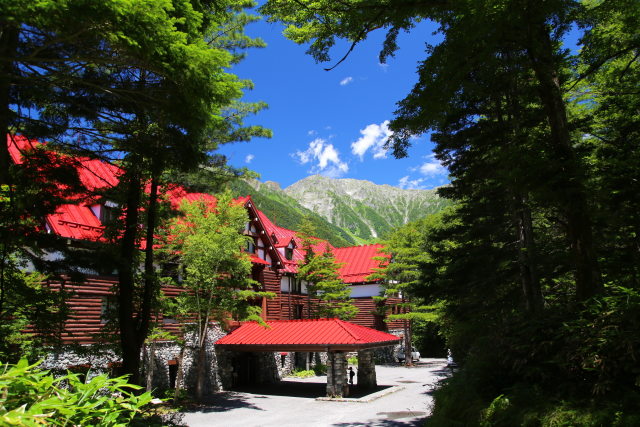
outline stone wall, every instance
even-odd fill
[[[397,351],[402,345],[402,340],[397,345],[377,348],[373,350],[374,357],[377,364],[385,364],[396,363],[396,359],[395,355]],[[404,337],[404,329],[396,329],[394,330],[389,330],[388,333],[398,337]]]
[[[166,389],[170,388],[172,364],[176,366],[174,370],[181,369],[183,373],[180,387],[191,391],[195,386],[197,372],[195,362],[197,358],[198,350],[195,334],[191,333],[186,335],[182,367],[176,365],[182,349],[176,342],[155,342],[153,361],[149,360],[151,356],[151,346],[147,345],[141,356],[142,363],[141,378],[146,381],[148,363],[153,363],[152,385],[154,389]],[[94,346],[80,346],[74,349],[49,354],[42,364],[43,368],[58,371],[63,371],[75,367],[90,368],[90,376],[102,373],[114,373],[114,367],[120,364],[121,359],[115,352],[108,350],[101,350]],[[217,325],[209,328],[205,354],[206,370],[204,393],[208,394],[223,389],[219,366],[219,362],[214,343],[226,333]],[[179,377],[178,373],[174,371],[174,380]]]

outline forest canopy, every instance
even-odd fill
[[[440,328],[462,369],[437,395],[433,425],[559,425],[637,424],[640,380],[635,360],[639,347],[640,200],[637,189],[640,160],[640,36],[640,3],[633,1],[504,0],[462,1],[340,1],[269,0],[261,9],[271,20],[286,24],[285,37],[306,45],[313,58],[335,69],[372,31],[386,31],[379,60],[388,60],[400,47],[397,42],[400,31],[419,37],[411,31],[421,19],[435,22],[443,41],[429,46],[417,69],[418,83],[399,103],[390,126],[394,133],[388,145],[397,158],[405,156],[416,135],[430,133],[437,158],[448,168],[452,183],[439,191],[456,205],[438,221],[440,225],[423,228],[422,249],[428,255],[420,268],[420,284],[412,289],[428,304],[438,304]],[[579,52],[573,53],[563,45],[566,37],[579,34]],[[339,38],[351,43],[347,53],[331,50]],[[469,410],[459,411],[460,401],[468,402]]]

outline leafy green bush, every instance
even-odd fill
[[[39,363],[29,365],[25,358],[14,365],[6,364],[0,374],[0,425],[21,425],[26,426],[45,425],[95,425],[106,426],[129,425],[144,406],[152,399],[151,393],[134,394],[140,387],[128,384],[125,377],[109,378],[105,375],[98,375],[85,382],[80,381],[78,374],[71,373],[57,378],[50,373],[37,368]]]
[[[323,364],[318,364],[313,367],[313,371],[314,371],[316,376],[319,376],[326,375],[327,371],[327,365]]]
[[[358,365],[358,358],[354,356],[348,359],[348,364],[353,365]]]
[[[316,375],[314,371],[312,370],[294,370],[291,374],[291,376],[298,378],[305,378],[312,377]]]

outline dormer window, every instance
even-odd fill
[[[103,224],[109,223],[115,221],[118,217],[118,211],[119,205],[116,203],[108,200],[101,204],[91,206],[91,210],[93,213],[100,221]]]
[[[284,254],[286,259],[288,260],[292,260],[293,258],[294,248],[295,250],[296,245],[293,238],[285,249]]]

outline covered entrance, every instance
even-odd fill
[[[358,352],[358,385],[364,387],[376,387],[375,364],[371,349],[398,344],[399,338],[390,334],[337,319],[299,319],[301,320],[269,321],[266,328],[256,322],[246,322],[226,336],[217,341],[215,345],[230,350],[244,352],[328,352],[326,396],[335,397],[342,396],[348,384],[346,353],[351,352]]]

